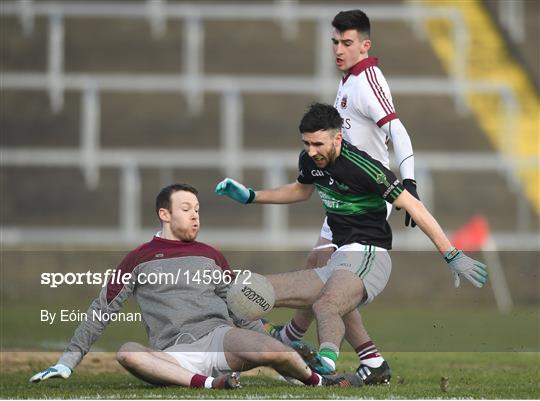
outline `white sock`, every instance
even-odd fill
[[[331,359],[327,357],[323,356],[321,356],[322,359],[335,370],[336,366],[335,362]]]
[[[204,388],[209,389],[213,388],[212,387],[212,382],[213,384],[214,377],[208,376],[205,381]]]
[[[381,366],[384,361],[384,358],[380,357],[372,357],[374,358],[365,359],[361,361],[361,363],[369,367],[376,368]]]

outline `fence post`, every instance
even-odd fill
[[[86,186],[90,189],[96,189],[99,183],[99,163],[100,131],[100,104],[99,95],[94,83],[92,81],[88,81],[82,94],[81,103],[80,144],[81,159]]]
[[[136,162],[132,160],[128,160],[122,167],[120,187],[119,217],[120,229],[124,242],[134,241],[141,229],[141,186],[139,170]]]
[[[48,52],[48,69],[49,91],[49,96],[51,104],[51,108],[54,113],[58,113],[62,110],[64,103],[64,85],[63,81],[64,53],[64,31],[63,16],[56,12],[52,12],[49,17]]]

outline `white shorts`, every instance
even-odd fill
[[[172,356],[184,368],[193,373],[214,377],[226,373],[233,372],[226,360],[224,351],[223,342],[225,333],[233,327],[230,326],[219,326],[207,335],[196,341],[190,344],[177,344],[165,349],[164,352]]]
[[[361,278],[366,291],[367,296],[363,303],[366,304],[372,302],[375,297],[383,291],[387,284],[391,273],[391,260],[387,250],[382,248],[369,245],[364,245],[357,243],[353,243],[342,246],[333,253],[326,266],[314,269],[323,283],[326,283],[335,270],[344,270],[349,271]]]
[[[320,237],[321,237],[327,240],[332,241],[333,237],[333,235],[327,221],[327,217],[325,217],[320,233]],[[391,213],[393,207],[391,203],[386,202],[387,210],[387,214],[386,219],[388,220],[389,217]]]

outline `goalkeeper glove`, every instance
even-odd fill
[[[36,374],[30,378],[30,382],[38,382],[52,378],[62,378],[66,379],[72,374],[72,370],[66,366],[62,364],[57,364],[48,368]]]
[[[467,279],[476,287],[481,288],[486,283],[488,276],[486,265],[469,257],[453,246],[444,256],[445,261],[448,263],[450,269],[453,273],[454,277],[454,284],[455,288],[458,288],[460,284],[460,275],[464,276]]]
[[[225,195],[236,201],[240,203],[246,204],[254,202],[255,196],[255,192],[252,188],[247,188],[240,183],[230,178],[227,178],[222,181],[218,183],[215,189],[215,193],[218,195]]]

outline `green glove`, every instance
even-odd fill
[[[255,198],[255,192],[252,188],[247,188],[242,184],[230,178],[227,178],[222,181],[218,183],[215,189],[215,193],[218,195],[224,195],[229,197],[237,202],[245,204],[252,203]]]

